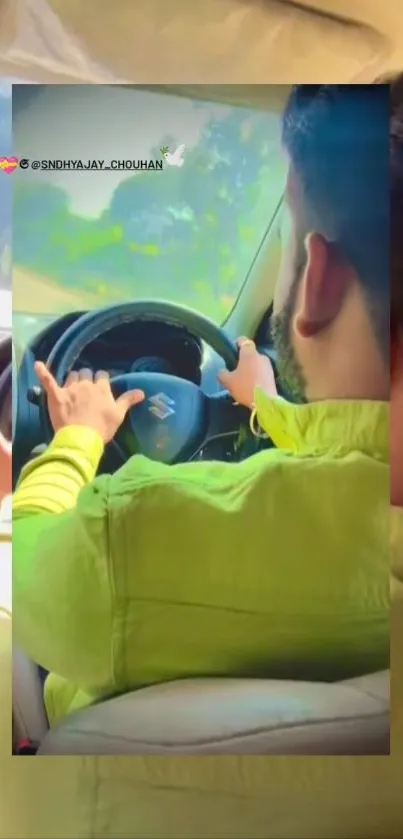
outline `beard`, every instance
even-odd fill
[[[306,396],[307,385],[303,371],[296,354],[292,341],[292,324],[297,300],[299,283],[305,268],[305,257],[301,257],[295,268],[294,277],[287,300],[281,311],[271,316],[270,328],[271,336],[276,353],[277,361],[277,371],[281,387],[293,402],[305,403],[308,401]]]

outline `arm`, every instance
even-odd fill
[[[88,691],[109,692],[122,687],[122,661],[125,657],[120,646],[119,624],[123,619],[126,600],[136,604],[136,594],[141,616],[141,600],[166,595],[167,572],[171,579],[168,587],[179,584],[182,563],[186,561],[188,578],[195,559],[200,567],[193,578],[197,588],[203,561],[211,564],[206,580],[210,578],[215,564],[217,574],[221,548],[232,536],[237,539],[254,502],[255,468],[251,462],[233,466],[219,463],[187,464],[169,467],[136,455],[114,476],[101,476],[85,486],[76,497],[76,504],[60,512],[60,498],[71,505],[72,495],[67,492],[67,486],[77,485],[78,461],[83,462],[88,451],[88,430],[76,428],[74,453],[63,438],[67,431],[59,432],[45,455],[29,467],[14,497],[13,566],[14,629],[19,644],[32,659]],[[49,472],[56,488],[55,498],[59,498],[58,513],[49,510],[56,502],[48,490]],[[125,527],[130,533],[129,541],[123,534]],[[239,508],[239,518],[234,522],[234,514]],[[34,487],[38,497],[35,509]]]
[[[105,525],[96,531],[96,521],[103,522],[105,479],[99,478],[100,494],[86,489],[79,500],[80,492],[94,477],[104,447],[100,435],[86,427],[66,427],[58,432],[46,452],[26,466],[13,500],[13,596],[15,607],[14,629],[20,645],[33,660],[59,672],[61,660],[66,664],[67,674],[71,671],[79,683],[110,684],[111,675],[101,649],[110,647],[110,593],[106,576],[101,574],[94,587],[93,568],[89,567],[92,551],[100,550]],[[82,644],[82,628],[85,624],[91,628],[83,658],[76,655]],[[93,522],[85,509],[88,495],[95,500]],[[93,548],[86,551],[86,544],[94,535]]]
[[[133,515],[137,559],[140,564],[147,562],[147,539],[156,522],[162,540],[168,539],[168,556],[166,546],[161,546],[161,554],[168,562],[171,551],[169,544],[176,527],[178,540],[183,541],[188,533],[190,543],[182,548],[188,556],[193,549],[194,528],[211,519],[211,537],[217,525],[222,530],[233,529],[233,503],[242,505],[247,515],[251,499],[249,488],[254,479],[254,469],[218,463],[190,464],[168,467],[139,456],[134,458],[114,476],[102,476],[93,481],[104,448],[101,436],[90,428],[77,426],[60,429],[44,454],[26,466],[13,499],[13,584],[15,631],[19,644],[31,658],[50,670],[56,671],[84,689],[114,690],[115,672],[113,658],[114,583],[113,550],[110,544],[110,528],[120,493],[119,487],[127,482],[131,491],[121,499],[122,515]],[[246,482],[244,498],[238,483],[243,474]],[[187,515],[195,522],[186,529],[182,526]],[[164,530],[170,519],[169,534]]]
[[[388,465],[358,455],[345,461],[343,468],[326,458],[290,458],[288,453],[270,449],[238,464],[211,462],[167,466],[137,455],[112,476],[100,476],[80,491],[75,507],[55,515],[47,512],[23,516],[21,508],[14,526],[14,629],[19,643],[32,658],[93,696],[206,672],[232,675],[253,661],[269,661],[279,668],[289,661],[323,669],[331,658],[332,671],[385,666],[388,646],[388,553],[383,526],[387,513]],[[37,476],[45,466],[37,464]],[[81,433],[76,430],[76,449]],[[329,504],[329,482],[333,488]]]
[[[27,464],[22,472],[18,488],[13,498],[13,521],[39,513],[61,513],[75,506],[80,490],[95,477],[104,448],[103,442],[98,432],[83,426],[66,426],[58,432],[44,454]]]
[[[220,519],[225,528],[232,527],[231,498],[237,478],[229,464],[191,464],[171,468],[141,458],[134,458],[115,476],[102,477],[90,483],[95,474],[105,443],[113,437],[127,410],[144,397],[136,390],[114,400],[107,380],[98,374],[95,382],[73,378],[61,389],[42,365],[37,365],[37,373],[47,393],[53,427],[59,430],[46,453],[26,467],[14,499],[14,574],[15,630],[20,644],[32,659],[85,689],[113,689],[116,683],[116,635],[113,622],[122,621],[122,605],[118,605],[116,575],[124,575],[128,549],[111,544],[111,529],[115,509],[132,521],[134,532],[129,544],[139,560],[130,567],[141,569],[149,554],[147,540],[158,524],[160,537],[170,539],[164,530],[178,528],[177,540],[183,538],[183,525],[187,510],[207,521],[209,513],[221,511]],[[185,530],[192,537],[186,550],[191,551],[195,533]],[[158,554],[166,560],[166,545]],[[120,491],[129,481],[129,494]],[[151,558],[155,560],[155,550],[150,546]]]

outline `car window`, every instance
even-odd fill
[[[39,329],[46,320],[66,311],[91,308],[137,298],[161,298],[187,305],[221,324],[233,307],[283,192],[285,168],[280,146],[280,115],[118,86],[35,86],[14,87],[13,102],[14,152],[29,161],[29,167],[13,174],[14,197],[13,238],[15,324],[22,341]],[[103,161],[103,166],[77,169],[77,161]],[[50,161],[51,169],[31,168],[33,161]],[[114,160],[120,167],[128,161],[132,168],[105,169]]]

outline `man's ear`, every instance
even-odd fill
[[[338,252],[336,246],[328,242],[320,233],[310,233],[305,239],[305,248],[307,257],[305,270],[301,280],[299,297],[294,320],[294,327],[301,338],[308,338],[314,336],[328,327],[338,314],[342,306],[348,283],[348,267]]]

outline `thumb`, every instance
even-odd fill
[[[222,384],[224,388],[229,389],[230,384],[232,375],[232,373],[226,369],[223,369],[219,371],[217,375],[218,381]]]
[[[129,409],[140,403],[145,399],[145,395],[143,391],[138,389],[130,390],[123,394],[116,400],[119,407],[123,410],[125,415]]]
[[[249,357],[257,354],[256,346],[253,340],[246,338],[240,338],[237,342],[239,349],[239,361],[249,356]]]

